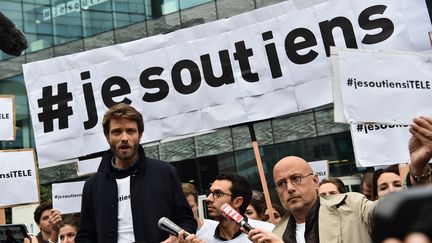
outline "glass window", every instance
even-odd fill
[[[195,159],[189,159],[191,160],[186,160],[179,162],[174,162],[172,163],[176,168],[182,182],[186,182],[193,181],[198,177],[198,168]]]
[[[147,37],[147,22],[140,22],[126,27],[115,29],[114,33],[115,43],[124,43],[130,41],[141,39]]]
[[[92,1],[88,0],[82,0],[82,19],[83,33],[84,37],[92,36],[104,32],[109,31],[113,29],[113,21],[111,1],[105,0]]]
[[[171,161],[176,161],[193,158],[195,157],[195,150],[194,141],[192,137],[190,138],[180,139],[178,140],[162,143],[159,146],[160,159],[166,161],[173,162]]]
[[[259,191],[263,191],[260,178],[258,169],[255,158],[253,149],[246,149],[248,150],[236,151],[235,154],[237,170],[237,173],[247,179],[251,186],[251,188]],[[277,161],[280,159],[277,153],[276,147],[273,145],[269,146],[264,146],[259,148],[266,181],[271,195],[272,200],[277,200],[277,194],[274,188],[273,175],[273,168]]]
[[[158,145],[154,145],[152,146],[144,146],[144,148],[146,156],[147,157],[155,159],[159,159],[159,150]]]
[[[334,120],[334,111],[332,106],[331,108],[320,110],[314,112],[316,120],[318,133],[320,136],[329,134],[342,132],[350,130],[349,129],[349,125],[340,123],[335,123]]]
[[[292,116],[273,120],[272,124],[273,126],[273,131],[275,143],[285,142],[288,141],[292,141],[305,138],[314,137],[316,136],[315,122],[314,120],[313,113],[309,112],[307,113],[302,113]]]
[[[243,125],[241,126],[237,126],[232,128],[232,134],[234,145],[234,149],[237,150],[248,148],[251,148],[252,146],[251,138],[248,126]]]
[[[176,13],[173,13],[156,18],[151,19],[147,21],[148,35],[150,36],[160,34],[164,34],[180,29],[180,16],[179,12],[174,12]]]
[[[195,141],[196,151],[196,156],[198,157],[212,155],[227,152],[233,151],[233,144],[231,135],[231,131],[228,127],[214,132],[194,137]]]
[[[59,45],[75,40],[80,39],[83,35],[82,29],[81,12],[81,7],[80,2],[76,0],[66,2],[61,0],[59,1],[52,1],[51,10],[52,27],[53,31],[54,43],[55,45]]]
[[[218,19],[228,18],[229,17],[253,10],[254,8],[255,10],[255,1],[253,0],[231,1],[233,0],[217,0],[216,2],[218,15]]]
[[[24,2],[23,5],[24,30],[26,34],[27,39],[29,46],[27,53],[33,52],[48,48],[53,46],[53,32],[52,23],[50,1],[46,0],[44,1],[38,1],[38,3],[32,3]]]
[[[84,46],[84,50],[89,50],[101,47],[109,46],[114,44],[114,31],[108,31],[103,33],[102,33],[89,37],[83,39]]]
[[[258,145],[261,146],[265,145],[272,144],[274,143],[273,138],[273,132],[271,122],[270,120],[266,121],[263,121],[255,123],[254,124],[254,128]]]
[[[113,6],[114,28],[118,28],[133,24],[144,21],[146,20],[145,9],[145,5],[143,0],[113,0]]]
[[[191,0],[189,1],[180,1],[180,15],[182,23],[181,24],[182,28],[190,27],[196,25],[217,20],[216,9],[215,1]]]

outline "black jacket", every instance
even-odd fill
[[[139,145],[139,157],[136,167],[131,173],[130,183],[131,207],[135,240],[137,242],[154,243],[164,241],[169,235],[158,228],[157,223],[161,217],[166,217],[170,219],[182,228],[191,233],[195,233],[197,228],[191,209],[184,196],[179,178],[176,169],[170,163],[146,158],[144,152],[143,148]],[[81,213],[80,227],[81,227],[75,240],[78,243],[113,243],[117,242],[118,220],[118,192],[111,161],[113,154],[109,149],[103,157],[97,173],[90,177],[86,182],[83,189]]]

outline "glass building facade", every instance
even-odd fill
[[[0,53],[0,94],[15,95],[17,118],[17,137],[15,141],[0,141],[0,149],[34,148],[35,146],[22,70],[22,64],[130,41],[176,30],[229,17],[268,5],[280,2],[279,0],[102,0],[1,0],[0,11],[12,20],[27,36],[29,47],[20,57],[14,57]],[[273,186],[271,171],[276,161],[287,155],[298,155],[309,161],[322,160],[329,160],[331,176],[346,176],[360,173],[354,163],[354,157],[348,125],[333,123],[333,109],[330,105],[269,120],[253,123],[269,185]],[[216,174],[223,171],[239,173],[247,178],[255,188],[259,190],[260,182],[247,126],[235,126],[192,137],[149,145],[145,145],[147,156],[172,162],[176,166],[183,181],[194,181],[201,192],[208,188]],[[76,164],[66,164],[39,170],[41,184],[82,179],[76,176]]]

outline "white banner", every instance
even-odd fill
[[[0,95],[0,141],[6,141],[15,140],[16,132],[16,126],[15,128],[16,120],[15,109],[14,96],[12,96]]]
[[[78,164],[77,162],[78,167],[77,171],[77,175],[80,176],[91,174],[97,172],[97,170],[101,161],[102,157],[98,157],[96,158],[84,160],[78,160]]]
[[[10,207],[16,205],[35,203],[39,203],[39,186],[35,158],[33,149],[20,149],[18,150],[0,150],[0,189],[1,193],[0,202],[0,207]]]
[[[410,158],[408,147],[409,140],[411,135],[409,131],[409,125],[396,125],[374,124],[362,124],[351,124],[351,134],[356,162],[357,166],[361,166],[363,167],[389,165],[409,162]]]
[[[338,50],[335,54],[337,63],[334,69],[338,70],[339,76],[335,75],[335,86],[340,85],[340,89],[341,95],[335,94],[335,111],[339,111],[335,117],[336,121],[342,122],[344,119],[349,123],[361,123],[370,122],[392,124],[411,124],[414,117],[422,115],[431,116],[432,112],[428,104],[432,104],[432,52],[426,53],[400,52],[361,50],[346,50]]]
[[[328,160],[322,160],[320,161],[313,161],[309,162],[309,164],[312,168],[313,172],[317,175],[318,175],[319,181],[321,181],[329,177],[329,171]]]
[[[77,181],[79,182],[57,183],[52,183],[52,198],[53,208],[57,209],[63,214],[76,213],[81,211],[81,204],[82,194],[83,188],[85,181]]]
[[[23,67],[39,160],[40,164],[78,157],[108,149],[100,124],[103,116],[109,107],[118,102],[130,103],[144,114],[145,130],[141,143],[145,143],[170,137],[229,126],[235,124],[271,118],[307,109],[332,102],[332,85],[328,60],[330,46],[335,44],[342,47],[359,48],[411,50],[426,50],[430,48],[427,32],[432,27],[424,0],[371,0],[367,1],[335,0],[307,8],[298,10],[288,1],[240,15],[162,35],[155,36],[131,42],[26,64]]]

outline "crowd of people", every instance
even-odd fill
[[[371,242],[372,223],[374,210],[378,202],[389,193],[402,190],[408,187],[432,183],[431,170],[428,163],[432,157],[432,117],[415,117],[410,130],[412,136],[409,145],[411,160],[409,172],[406,178],[401,177],[397,165],[377,170],[371,174],[365,174],[362,179],[361,186],[362,193],[348,192],[342,181],[337,178],[330,178],[320,181],[306,160],[300,157],[288,156],[277,162],[273,169],[273,179],[281,205],[275,204],[269,210],[265,205],[262,193],[252,190],[247,180],[238,174],[221,173],[215,178],[208,191],[206,206],[209,219],[202,218],[198,211],[198,192],[192,183],[181,183],[174,167],[169,163],[148,158],[139,144],[144,128],[142,116],[131,106],[122,103],[109,108],[103,119],[103,129],[110,148],[103,157],[97,172],[87,180],[84,186],[80,216],[74,215],[63,215],[49,203],[43,203],[35,211],[34,218],[41,231],[31,242],[94,242],[165,242],[195,243],[208,242],[236,242],[275,243],[285,242],[302,243],[323,242],[328,243],[337,242],[364,243]],[[252,228],[250,231],[224,216],[220,209],[223,204],[228,204],[239,213]],[[157,222],[162,217],[167,217],[183,229],[175,235],[159,230]],[[408,243],[412,238],[429,240],[419,231],[406,240]],[[269,222],[269,213],[274,213],[275,222]],[[389,239],[385,242],[400,242],[401,239]]]

